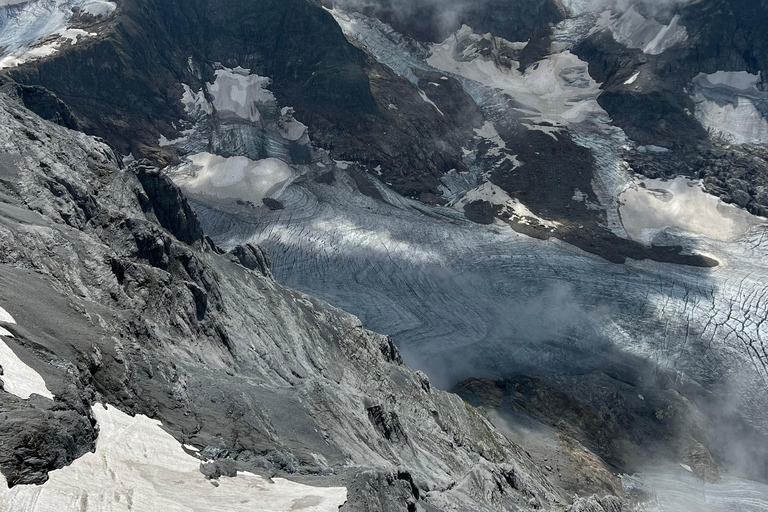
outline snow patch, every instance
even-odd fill
[[[116,3],[109,1],[95,1],[85,4],[82,8],[83,12],[95,17],[105,17],[114,12],[117,6]]]
[[[172,179],[184,190],[188,193],[204,195],[223,200],[234,200],[249,201],[259,207],[262,203],[262,199],[274,194],[289,182],[292,176],[291,168],[283,161],[273,158],[255,161],[244,157],[233,157],[227,158],[207,153],[198,153],[187,158],[191,164],[171,173]]]
[[[186,130],[182,132],[182,137],[177,138],[172,140],[167,139],[164,135],[161,134],[157,144],[161,147],[166,147],[175,145],[180,144],[187,141],[190,134],[194,132],[194,130]]]
[[[498,163],[500,164],[505,161],[509,161],[513,163],[515,167],[519,167],[521,165],[515,155],[509,155],[507,148],[506,143],[501,137],[494,126],[491,122],[486,121],[481,129],[475,129],[475,135],[488,141],[494,146],[488,150],[487,154],[496,157],[504,156]],[[472,151],[464,150],[464,156],[470,155]]]
[[[558,227],[560,223],[541,218],[533,213],[522,203],[519,200],[511,198],[504,190],[490,182],[485,182],[477,188],[470,190],[459,200],[452,205],[455,210],[463,212],[466,205],[475,201],[486,201],[493,205],[502,207],[502,214],[507,214],[512,216],[519,222],[523,224],[531,224],[531,221],[537,221],[538,223],[551,229]]]
[[[69,510],[88,512],[137,510],[147,512],[155,511],[172,512],[285,512],[292,511],[315,512],[336,512],[346,500],[347,493],[344,487],[314,487],[276,478],[270,482],[254,474],[241,471],[236,478],[220,478],[216,487],[199,471],[200,460],[186,453],[178,442],[161,428],[161,423],[142,415],[130,416],[113,407],[106,408],[98,404],[92,408],[100,429],[95,453],[88,453],[63,469],[51,472],[49,480],[43,486],[21,485],[8,489],[6,481],[0,475],[0,511],[54,512]]]
[[[640,75],[640,72],[638,72],[624,82],[624,85],[630,85],[636,82]]]
[[[657,55],[678,44],[687,40],[688,36],[687,31],[680,23],[680,15],[675,15],[668,25],[663,25],[653,18],[647,19],[637,10],[636,5],[615,16],[602,16],[592,31],[609,30],[615,40],[629,48],[641,49],[645,54]]]
[[[706,193],[700,181],[691,181],[685,178],[679,178],[669,181],[650,179],[642,179],[634,186],[627,189],[619,198],[622,223],[631,239],[650,245],[657,235],[667,230],[677,230],[718,240],[726,241],[734,239],[748,232],[753,226],[767,223],[765,219],[752,215],[745,210],[725,203],[717,197]]]
[[[423,100],[423,101],[429,104],[434,107],[434,108],[440,115],[444,117],[444,114],[434,102],[430,99],[428,97],[424,91],[420,90],[418,91],[420,95],[420,96]]]
[[[4,390],[23,399],[28,399],[33,393],[52,399],[53,395],[48,389],[43,378],[34,370],[23,362],[4,341],[0,339],[0,363],[3,369]],[[0,323],[15,324],[14,318],[4,309],[0,307]],[[6,329],[0,326],[0,336],[12,337],[12,334]]]

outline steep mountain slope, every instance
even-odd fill
[[[18,323],[4,323],[6,343],[44,378],[56,401],[38,396],[24,400],[2,391],[4,415],[13,421],[4,424],[0,467],[10,485],[44,482],[46,474],[90,450],[97,426],[87,406],[95,401],[111,404],[126,412],[156,417],[175,438],[202,451],[201,459],[245,471],[333,475],[349,489],[349,510],[371,509],[377,499],[387,511],[422,502],[444,510],[462,503],[476,510],[562,500],[520,449],[498,433],[480,414],[453,395],[433,389],[424,375],[405,368],[389,338],[364,330],[357,319],[320,302],[284,288],[264,274],[264,258],[252,245],[223,255],[201,235],[196,218],[172,184],[143,163],[125,169],[110,148],[83,135],[50,125],[2,96],[3,147],[2,306]],[[56,437],[18,435],[38,429],[56,433]]]

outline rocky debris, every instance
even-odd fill
[[[76,119],[66,104],[53,93],[41,86],[29,86],[12,83],[8,83],[0,87],[1,91],[18,100],[27,108],[43,118],[70,129],[80,129]],[[0,84],[2,84],[2,79],[0,79]]]
[[[40,484],[46,481],[48,472],[64,467],[79,457],[91,451],[95,445],[97,430],[93,422],[89,421],[89,413],[86,408],[72,409],[68,404],[55,402],[41,398],[25,401],[12,396],[6,392],[0,392],[0,423],[3,427],[0,433],[0,468],[9,486],[19,485]]]
[[[507,2],[503,0],[491,0],[482,2],[462,1],[455,2],[449,7],[442,3],[434,0],[417,0],[406,4],[391,0],[378,0],[362,3],[351,0],[342,0],[338,2],[322,1],[328,7],[337,7],[348,10],[357,10],[368,16],[377,18],[389,24],[399,32],[425,42],[440,42],[464,24],[472,26],[480,33],[491,32],[510,41],[528,41],[540,26],[549,28],[549,24],[561,21],[563,16],[558,7],[558,2],[547,0],[527,0],[515,2]]]
[[[268,197],[262,198],[262,203],[271,210],[281,210],[285,208],[283,204],[278,200]]]
[[[359,472],[348,482],[349,499],[339,512],[347,512],[361,510],[381,511],[426,512],[437,512],[441,510],[420,499],[421,495],[418,486],[414,483],[410,474],[372,470]]]
[[[158,146],[161,135],[179,134],[178,119],[190,120],[182,105],[183,83],[195,91],[214,81],[214,61],[231,68],[239,66],[261,76],[269,77],[278,102],[295,112],[295,118],[308,126],[313,143],[328,149],[336,159],[360,161],[382,166],[385,178],[401,194],[418,197],[422,193],[439,196],[439,175],[461,165],[461,148],[472,138],[472,127],[465,121],[456,124],[447,111],[445,116],[422,98],[417,87],[370,60],[345,39],[334,19],[316,2],[293,0],[286,2],[229,0],[211,5],[132,0],[123,2],[103,33],[88,44],[66,47],[52,57],[2,72],[14,82],[52,92],[71,109],[75,121],[85,132],[103,137],[122,154],[149,159],[161,166],[177,162],[178,156],[172,148]],[[446,84],[446,91],[435,102],[444,106],[468,104],[466,92]],[[96,62],[112,62],[108,69],[92,64]],[[290,16],[295,23],[284,24],[285,16]]]
[[[682,457],[682,461],[692,469],[693,473],[703,481],[709,483],[716,483],[720,481],[720,472],[717,464],[714,460],[708,448],[702,444],[694,441],[690,447],[685,451]]]
[[[385,411],[380,405],[367,408],[368,416],[371,422],[380,434],[390,442],[407,444],[407,436],[401,425],[398,417],[396,413],[392,411]]]
[[[674,152],[649,154],[635,151],[629,152],[626,156],[627,161],[635,172],[651,178],[673,178],[681,175],[703,180],[705,190],[726,202],[744,208],[752,214],[764,217],[768,216],[768,151],[765,146],[748,144],[732,145],[712,140],[710,144],[702,145],[699,153],[682,155]]]
[[[493,223],[500,211],[502,207],[496,206],[487,201],[480,200],[476,200],[469,203],[464,206],[464,213],[467,219],[468,219],[479,224],[484,224],[488,225]]]

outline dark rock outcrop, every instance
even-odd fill
[[[238,262],[245,267],[251,270],[257,271],[266,277],[272,277],[271,270],[271,263],[268,255],[261,247],[247,243],[245,246],[238,245],[230,251],[230,254],[235,257]]]

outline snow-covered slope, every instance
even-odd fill
[[[9,487],[0,475],[0,512],[53,512],[67,510],[102,512],[134,511],[205,512],[289,512],[298,510],[308,512],[336,512],[347,500],[346,488],[336,487],[313,487],[278,478],[271,480],[241,471],[236,477],[223,477],[212,482],[199,471],[201,460],[185,452],[180,443],[162,429],[161,424],[142,415],[130,416],[114,408],[95,403],[93,413],[99,427],[99,437],[95,452],[87,454],[69,466],[53,473],[44,486],[26,485]]]

